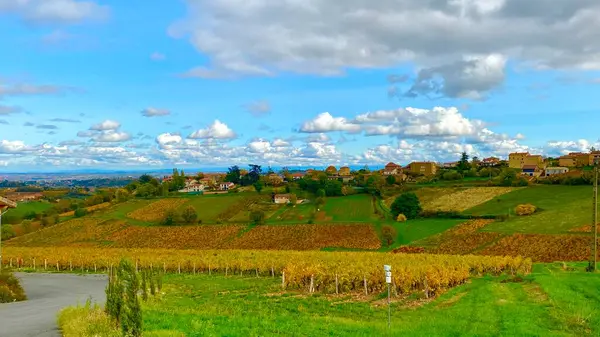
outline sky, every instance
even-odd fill
[[[0,126],[0,171],[13,172],[94,168],[105,169],[244,166],[252,163],[271,166],[380,165],[391,161],[405,165],[412,161],[456,161],[464,150],[472,157],[505,156],[519,150],[553,157],[599,146],[600,104],[600,2],[596,0],[277,0],[146,0],[0,0]]]

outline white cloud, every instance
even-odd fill
[[[155,52],[150,55],[151,60],[158,61],[162,61],[166,59],[166,56],[164,54],[157,52]]]
[[[119,122],[112,120],[106,120],[98,124],[96,124],[90,127],[90,130],[100,131],[115,130],[119,128],[120,128],[121,124]]]
[[[592,146],[597,149],[600,148],[600,142],[593,143],[585,139],[580,139],[575,141],[551,141],[547,143],[545,148],[545,152],[551,155],[559,156],[561,155],[565,155],[572,152],[585,152],[589,151]]]
[[[219,120],[215,120],[213,124],[204,129],[198,130],[190,134],[188,138],[193,139],[231,139],[236,138],[236,134],[224,123],[220,122]]]
[[[171,114],[170,110],[164,109],[150,107],[141,111],[142,116],[148,117],[167,116]]]
[[[131,139],[131,135],[129,133],[110,130],[103,132],[96,136],[92,138],[94,141],[99,142],[123,142]]]
[[[320,114],[314,119],[310,121],[304,122],[299,131],[307,133],[316,133],[336,131],[359,132],[361,129],[360,125],[354,124],[349,121],[345,118],[339,117],[334,118],[329,112],[325,112]]]
[[[27,22],[42,23],[50,23],[73,24],[82,22],[88,20],[101,20],[107,18],[110,13],[109,7],[100,5],[93,1],[61,0],[0,0],[0,13],[5,13],[17,15]]]
[[[19,153],[32,150],[30,147],[26,146],[24,142],[22,141],[15,141],[1,140],[0,143],[0,153]]]
[[[600,29],[600,2],[592,0],[438,0],[426,1],[420,0],[374,1],[362,0],[334,1],[324,0],[302,1],[239,1],[187,0],[188,16],[170,26],[169,33],[175,38],[187,38],[198,51],[209,58],[208,63],[190,71],[190,75],[205,77],[231,77],[237,75],[271,75],[290,72],[306,74],[337,75],[350,68],[384,68],[411,61],[444,77],[445,84],[441,91],[446,95],[481,98],[485,89],[496,88],[498,80],[503,77],[503,61],[480,60],[470,65],[457,63],[472,55],[499,55],[503,59],[511,59],[539,68],[571,69],[600,69],[600,51],[597,47],[597,33]]]
[[[0,115],[8,115],[16,113],[19,113],[23,111],[22,108],[13,106],[8,106],[0,105]]]

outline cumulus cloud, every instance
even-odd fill
[[[220,120],[215,120],[211,125],[206,128],[198,130],[189,135],[188,138],[193,139],[232,139],[237,137],[233,130],[229,128],[226,124],[219,121]]]
[[[171,114],[170,110],[164,109],[150,107],[141,111],[142,116],[146,117],[150,117],[167,116]]]
[[[300,132],[311,133],[318,133],[335,131],[358,132],[361,130],[360,125],[355,124],[349,121],[343,117],[333,117],[329,112],[325,112],[320,114],[314,119],[303,123],[299,130]]]
[[[17,141],[0,140],[0,153],[9,154],[24,152],[30,151],[33,149],[32,148],[28,146],[22,141],[15,140]]]
[[[115,130],[119,128],[120,128],[121,124],[119,122],[112,120],[106,120],[102,122],[91,126],[90,130],[98,131]]]
[[[92,139],[97,142],[123,142],[131,139],[131,135],[129,133],[110,130],[103,132],[98,135],[93,137]]]
[[[260,101],[257,101],[245,104],[244,107],[248,113],[249,113],[256,117],[261,117],[270,113],[271,111],[271,106],[269,102],[264,100]]]
[[[593,143],[585,139],[580,139],[575,141],[551,141],[546,144],[545,151],[547,154],[558,156],[565,155],[572,152],[585,152],[589,151],[592,147],[596,148],[600,148],[600,143],[598,142]]]
[[[169,27],[169,34],[176,38],[186,38],[209,62],[187,72],[189,76],[212,77],[227,77],[249,75],[269,76],[290,72],[304,74],[336,75],[352,68],[364,69],[389,67],[405,62],[413,62],[423,69],[414,84],[413,93],[438,91],[446,96],[484,98],[484,91],[496,88],[500,79],[504,76],[504,59],[511,59],[536,68],[571,69],[600,69],[600,50],[596,44],[600,23],[597,19],[600,8],[600,2],[592,0],[527,0],[427,1],[417,0],[380,1],[376,3],[366,0],[334,1],[323,0],[305,1],[237,1],[187,0],[188,15]],[[439,77],[442,84],[431,86],[431,77]],[[483,55],[469,60],[470,55]]]
[[[94,1],[62,0],[0,0],[0,14],[4,13],[16,15],[27,22],[49,24],[49,23],[66,24],[74,24],[89,20],[101,20],[107,18],[110,13],[109,6],[100,5]]]

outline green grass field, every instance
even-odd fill
[[[18,203],[17,208],[12,209],[8,211],[5,215],[6,219],[7,220],[11,218],[16,218],[21,219],[27,214],[33,211],[39,214],[51,208],[52,204],[47,202],[37,201],[32,202]],[[6,221],[6,223],[13,222],[11,221]]]
[[[485,230],[507,233],[531,233],[552,234],[567,233],[570,229],[591,223],[592,199],[592,186],[541,185],[537,185],[507,193],[485,203],[470,209],[464,213],[479,215],[485,214],[506,215],[510,212],[511,216],[506,222],[496,222],[486,226]],[[530,203],[541,209],[539,212],[530,216],[517,216],[513,214],[516,205]]]
[[[534,265],[533,273],[522,278],[485,276],[453,289],[433,300],[427,300],[421,295],[406,297],[392,297],[391,312],[391,330],[387,327],[388,308],[384,293],[374,296],[324,295],[320,294],[310,295],[294,291],[280,292],[280,278],[246,276],[170,275],[165,276],[162,298],[143,303],[143,327],[145,336],[271,336],[275,335],[296,336],[598,336],[600,332],[600,277],[584,272],[582,265],[574,265],[576,270],[563,270],[559,264]],[[67,309],[61,316],[61,326],[76,318],[76,312]],[[110,328],[96,317],[92,317],[96,331],[104,330],[108,333]],[[81,321],[73,328],[90,329],[92,324]]]
[[[398,235],[395,243],[392,248],[403,245],[407,245],[411,243],[445,231],[465,221],[466,220],[454,219],[417,219],[399,223],[401,222],[388,223],[396,229]]]
[[[342,197],[333,197],[327,198],[322,210],[325,211],[326,217],[331,219],[331,221],[346,222],[362,222],[360,221],[368,222],[378,219],[374,213],[371,201],[371,196],[364,194],[359,194],[355,195]],[[330,221],[327,218],[325,222]]]
[[[190,200],[178,209],[182,210],[190,206],[194,207],[198,215],[198,219],[204,222],[213,222],[217,220],[217,216],[236,203],[241,200],[242,196],[238,195],[227,194],[223,195],[199,195],[186,197]]]
[[[151,223],[137,220],[127,217],[127,214],[145,206],[146,206],[155,201],[156,200],[137,199],[134,199],[118,204],[109,208],[105,210],[100,211],[93,216],[105,220],[124,220],[133,225],[138,225],[145,226],[152,225]]]
[[[315,210],[314,204],[310,203],[306,203],[302,204],[299,204],[294,207],[284,206],[271,215],[271,217],[266,221],[270,223],[273,222],[277,222],[306,223],[310,218],[313,214]]]

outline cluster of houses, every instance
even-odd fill
[[[10,192],[5,195],[6,198],[13,201],[21,202],[25,202],[36,201],[41,199],[44,197],[43,193],[39,192]]]
[[[235,187],[235,184],[231,182],[223,182],[224,174],[212,173],[206,173],[203,178],[199,179],[196,177],[186,177],[185,186],[177,192],[186,193],[203,193],[207,191],[216,191],[225,192]],[[166,176],[162,178],[162,182],[167,182],[172,181],[173,177],[171,176]]]
[[[568,173],[571,169],[594,165],[600,162],[600,151],[593,150],[588,153],[576,152],[568,154],[552,160],[545,159],[540,155],[536,155],[525,152],[509,153],[508,167],[522,170],[522,174],[533,177],[545,177],[560,174]]]

